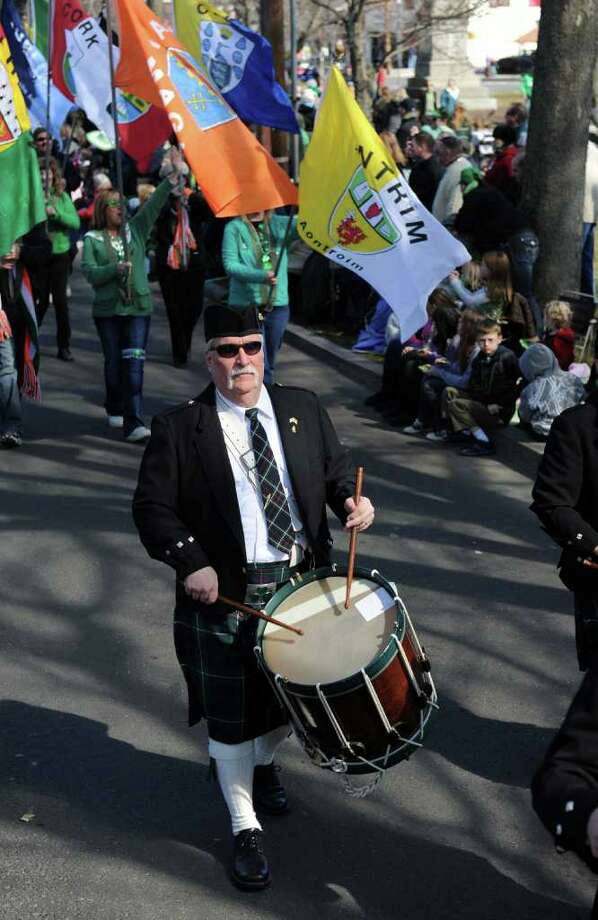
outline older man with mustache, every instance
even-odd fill
[[[220,306],[208,308],[204,315],[208,367],[213,382],[194,401],[156,416],[141,468],[133,509],[140,537],[150,556],[167,563],[176,571],[175,647],[188,687],[190,724],[207,719],[210,757],[215,761],[219,783],[230,813],[234,838],[232,880],[243,889],[261,889],[270,884],[270,871],[262,846],[262,829],[254,809],[279,816],[288,810],[286,793],[279,781],[273,759],[277,747],[289,734],[286,714],[255,660],[256,620],[230,611],[217,600],[220,594],[261,608],[282,584],[309,567],[329,564],[331,542],[326,516],[327,504],[347,528],[367,529],[375,518],[371,502],[363,496],[355,508],[352,465],[315,393],[303,389],[264,385],[263,337],[254,306],[241,311]]]

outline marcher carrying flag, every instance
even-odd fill
[[[37,158],[31,139],[29,117],[14,67],[6,35],[0,25],[0,175],[2,179],[0,186],[0,257],[6,254],[17,239],[29,231],[32,227],[46,219],[46,209]]]
[[[175,0],[174,5],[177,36],[203,68],[209,79],[243,121],[280,129],[292,133],[299,133],[299,128],[291,101],[285,91],[275,79],[272,48],[266,39],[237,20],[228,18],[209,2],[197,3],[193,0]]]
[[[116,72],[115,82],[121,89],[138,94],[154,104],[164,106],[188,162],[213,212],[219,216],[235,216],[297,203],[297,190],[286,174],[261,145],[220,94],[208,81],[196,61],[181,44],[172,31],[140,0],[118,0],[120,27],[120,62]]]
[[[340,266],[350,269],[370,283],[392,308],[399,320],[403,342],[427,321],[426,304],[430,293],[448,273],[469,260],[469,253],[424,207],[411,190],[378,136],[350,92],[339,70],[333,67],[311,141],[301,166],[299,203],[298,232],[307,244]]]

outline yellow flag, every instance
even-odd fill
[[[412,191],[348,88],[340,71],[335,67],[331,72],[312,137],[300,170],[298,232],[307,244],[340,266],[350,269],[370,283],[388,303],[399,318],[403,341],[427,321],[426,305],[429,294],[455,267],[470,260],[469,252],[426,209]]]

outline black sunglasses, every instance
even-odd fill
[[[240,345],[230,344],[220,344],[211,349],[217,352],[220,357],[225,358],[232,358],[237,356],[241,348],[247,355],[252,356],[256,355],[261,351],[262,343],[260,340],[255,340]]]

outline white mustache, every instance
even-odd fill
[[[228,377],[227,384],[229,390],[233,388],[233,383],[236,378],[244,374],[248,374],[252,376],[257,382],[258,376],[256,369],[252,365],[248,365],[243,367],[232,370]]]

